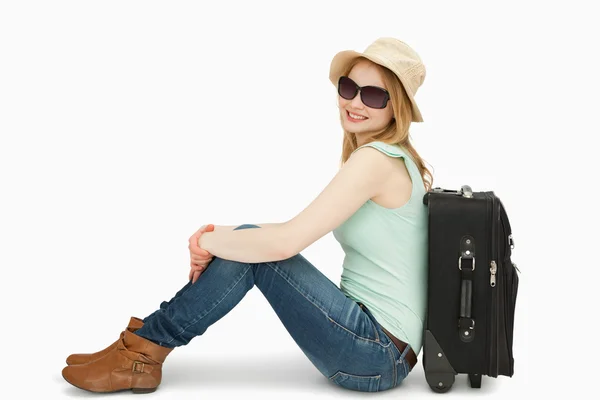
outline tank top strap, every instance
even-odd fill
[[[400,157],[404,158],[406,163],[410,169],[416,168],[416,166],[409,155],[407,153],[401,146],[397,145],[393,145],[379,141],[374,141],[360,146],[352,152],[352,154],[362,147],[370,146],[375,148],[379,150],[385,154],[389,156],[396,157]]]
[[[395,157],[402,157],[404,161],[412,181],[417,182],[422,181],[422,178],[419,169],[405,149],[398,145],[393,145],[379,141],[374,141],[360,146],[352,152],[353,153],[359,149],[368,146],[373,147],[390,156]]]

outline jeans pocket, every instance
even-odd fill
[[[327,318],[338,327],[348,332],[358,339],[369,342],[373,342],[380,343],[380,338],[379,333],[375,324],[369,315],[361,311],[361,314],[355,315],[355,319],[349,322],[346,319],[344,323],[338,322],[338,318],[334,318],[328,315]]]
[[[328,379],[338,385],[347,389],[365,392],[375,392],[379,391],[381,375],[355,375],[346,373],[339,371]]]

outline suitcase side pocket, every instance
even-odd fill
[[[516,270],[513,263],[512,263],[509,258],[508,262],[510,262],[510,267],[512,270],[512,277],[510,299],[511,303],[510,304],[510,316],[509,323],[510,321],[509,339],[510,337],[509,343],[509,347],[511,350],[511,359],[512,357],[513,334],[514,330],[514,321],[516,305],[516,301],[518,290],[519,278]]]
[[[510,258],[506,258],[503,263],[503,267],[505,274],[504,296],[505,300],[504,308],[505,312],[505,330],[508,354],[508,364],[504,374],[509,376],[513,375],[514,358],[513,357],[513,345],[514,323],[516,301],[519,279],[515,268]]]

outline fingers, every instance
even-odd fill
[[[198,275],[202,273],[204,269],[199,267],[199,266],[192,264],[190,266],[190,271],[188,275],[188,280],[192,280],[194,276],[194,274]]]
[[[202,273],[203,273],[206,268],[206,266],[197,265],[193,264],[190,264],[190,271],[188,276],[188,280],[192,280],[192,283],[196,283],[195,282]]]
[[[196,270],[201,270],[205,269],[208,265],[207,264],[191,263],[190,268]]]
[[[192,263],[190,267],[192,269],[190,270],[198,271],[202,271],[206,269],[207,265],[194,264]]]
[[[198,248],[197,241],[195,245],[190,244],[188,247],[189,249],[191,254],[195,254],[201,256],[207,257],[211,254],[209,252],[199,247]]]
[[[210,232],[214,231],[214,224],[207,224],[209,225],[204,225],[190,238],[188,247],[190,251],[190,255],[191,259],[190,264],[190,272],[187,279],[192,281],[192,284],[196,282],[202,273],[211,261],[213,257],[213,255],[198,246],[198,242],[201,235],[205,232]]]
[[[196,254],[191,254],[190,259],[195,263],[203,263],[205,264],[211,261],[213,258],[212,256],[208,257],[195,255]]]
[[[188,247],[190,251],[191,252],[197,254],[207,254],[209,253],[205,250],[201,249],[198,245],[198,241],[200,236],[202,232],[195,234],[189,239],[189,243]]]
[[[190,252],[201,255],[209,255],[210,253],[203,249],[198,246],[198,240],[202,233],[206,232],[210,232],[214,231],[214,224],[207,224],[209,225],[204,225],[195,233],[189,239],[189,244],[188,249],[189,247]]]
[[[200,254],[192,252],[190,252],[190,258],[194,260],[203,261],[211,260],[214,256],[208,252],[205,253],[207,254]]]
[[[194,254],[198,256],[204,257],[206,257],[204,258],[213,256],[207,251],[203,249],[199,248],[198,249],[200,250],[196,250],[190,249],[190,254]]]
[[[202,272],[203,271],[194,271],[192,278],[192,284],[193,284],[197,281],[200,276]]]
[[[203,268],[207,267],[210,263],[210,261],[199,262],[191,261],[190,266],[193,268],[197,268],[195,267],[201,268],[199,267]]]
[[[213,256],[213,255],[209,253],[205,254],[199,254],[192,252],[190,252],[190,258],[201,261],[208,260],[214,257]]]
[[[210,264],[212,260],[208,260],[200,261],[201,262],[191,260],[190,263],[190,268],[194,270],[202,270],[208,267]]]

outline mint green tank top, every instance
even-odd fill
[[[421,350],[426,307],[427,283],[427,267],[428,221],[427,206],[423,204],[423,197],[426,192],[420,172],[408,153],[400,145],[392,145],[377,141],[358,147],[355,151],[365,146],[371,146],[389,156],[403,158],[413,184],[411,196],[408,203],[399,208],[390,209],[377,204],[370,199],[333,232],[334,237],[340,244],[345,254],[340,285],[340,289],[350,298],[365,305],[381,325],[399,339],[411,345],[417,356]]]

